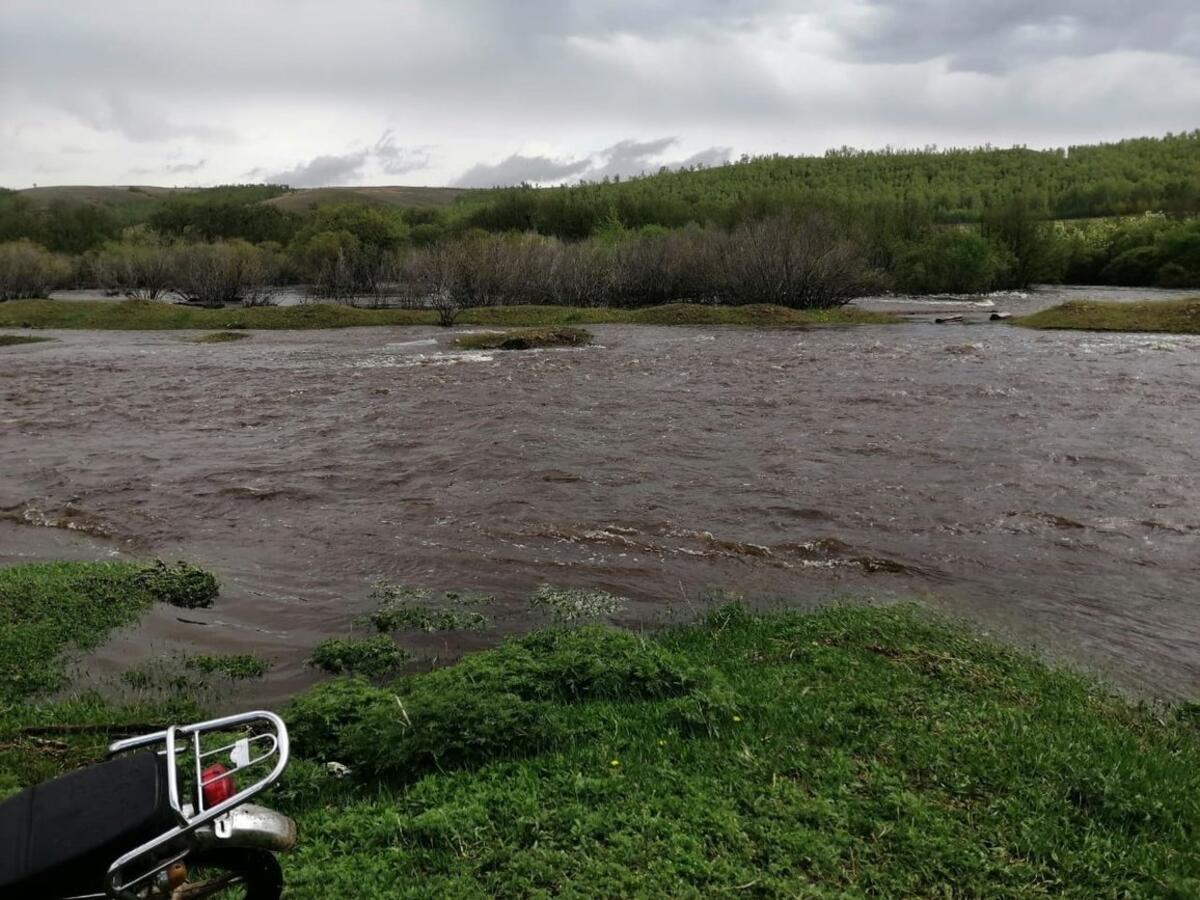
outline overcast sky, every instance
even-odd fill
[[[0,0],[0,184],[208,184],[270,180],[298,186],[362,184],[480,185],[572,181],[693,162],[716,163],[746,153],[819,153],[834,146],[1012,145],[1053,146],[1200,128],[1200,3],[1195,0],[620,0],[19,0]]]

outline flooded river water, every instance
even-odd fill
[[[185,613],[164,607],[102,649],[91,665],[103,676],[142,656],[177,651],[258,651],[276,662],[269,680],[248,690],[266,701],[293,690],[312,678],[303,662],[313,645],[367,610],[371,579],[497,593],[497,628],[479,635],[442,635],[406,642],[423,655],[445,658],[536,623],[524,599],[541,582],[598,587],[629,598],[621,624],[655,623],[696,614],[711,587],[739,591],[761,605],[818,603],[840,595],[888,600],[912,595],[1103,672],[1133,689],[1164,695],[1200,695],[1200,337],[1035,332],[998,324],[937,325],[918,321],[898,326],[772,331],[730,328],[594,327],[598,346],[582,350],[486,354],[455,352],[448,333],[430,328],[258,333],[243,342],[198,346],[178,333],[52,332],[55,342],[6,348],[0,364],[0,561],[123,554],[187,559],[217,571],[224,591],[215,609]]]

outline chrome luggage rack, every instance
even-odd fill
[[[173,828],[119,857],[108,869],[105,886],[107,896],[121,900],[138,900],[138,892],[151,879],[188,855],[192,847],[185,837],[248,801],[276,781],[285,770],[289,757],[289,741],[286,726],[280,717],[270,711],[254,711],[181,726],[172,726],[162,731],[114,742],[108,749],[109,756],[161,745],[157,753],[165,759],[168,801],[177,821]],[[204,787],[252,768],[264,769],[273,757],[277,757],[267,774],[211,807],[205,808]],[[180,756],[190,755],[195,777],[194,801],[180,798]],[[242,730],[246,735],[215,748],[205,749],[201,742],[205,734]],[[226,771],[204,778],[205,767],[219,761],[233,764]],[[149,867],[126,881],[125,870],[139,860]]]

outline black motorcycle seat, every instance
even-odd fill
[[[150,751],[115,758],[30,788],[0,804],[0,897],[50,896],[99,891],[107,869],[116,858],[153,837],[172,828],[176,822],[168,801],[166,771],[161,757]]]

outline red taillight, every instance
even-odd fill
[[[205,807],[210,809],[233,796],[236,789],[232,776],[226,774],[229,770],[221,764],[214,764],[204,769],[201,774],[201,787]]]

